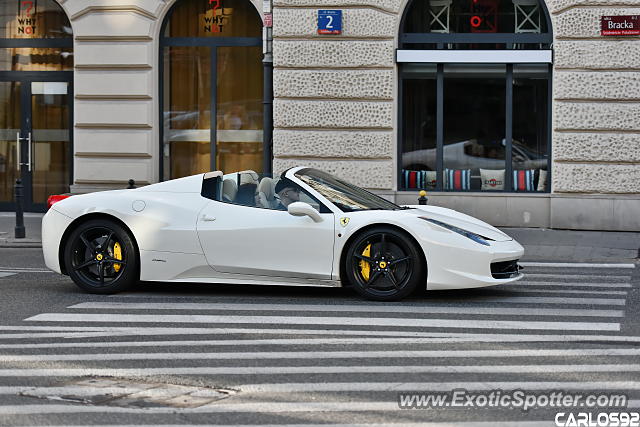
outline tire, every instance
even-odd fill
[[[67,272],[76,285],[87,292],[98,294],[110,294],[122,291],[139,281],[139,272],[136,249],[131,235],[120,225],[113,221],[97,219],[80,224],[68,237],[64,250],[64,262]]]
[[[378,227],[368,230],[355,238],[348,248],[344,262],[344,273],[349,284],[361,295],[370,300],[383,301],[390,301],[402,299],[412,293],[418,285],[426,283],[426,266],[420,250],[407,235],[391,227]]]

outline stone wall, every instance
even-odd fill
[[[636,0],[547,0],[551,15],[555,34],[554,52],[555,56],[554,66],[553,179],[553,190],[555,194],[571,193],[640,194],[640,37],[600,37],[600,17],[604,15],[627,15],[640,14],[640,3]]]
[[[327,170],[360,185],[376,189],[393,189],[395,180],[396,122],[396,86],[395,53],[397,29],[401,2],[397,0],[320,0],[274,0],[274,171],[278,172],[295,165],[307,165]],[[323,8],[339,8],[343,10],[343,34],[339,36],[322,36],[317,34],[317,10]]]
[[[396,176],[395,160],[397,124],[395,99],[397,80],[394,52],[400,19],[408,0],[369,1],[365,0],[274,0],[274,84],[276,101],[274,146],[276,171],[297,163],[311,163],[340,172],[369,188],[395,189]],[[635,0],[547,0],[554,30],[553,125],[553,193],[640,193],[640,45],[637,37],[612,38],[599,36],[600,15],[640,14],[640,4]],[[341,8],[344,12],[342,36],[320,36],[316,34],[316,12],[322,8]],[[374,141],[375,150],[342,147],[337,137],[342,134],[345,146],[355,139]],[[380,163],[382,175],[371,181],[367,171],[373,158]],[[345,162],[352,164],[352,169],[336,166]]]
[[[408,0],[274,0],[274,169],[278,171],[295,163],[319,166],[368,187],[388,191],[396,189],[397,75],[395,56],[400,18]],[[74,32],[75,68],[74,191],[124,185],[130,177],[143,184],[157,181],[159,177],[159,99],[158,64],[160,26],[174,0],[58,0],[70,18]],[[600,37],[599,16],[610,14],[640,14],[638,0],[546,0],[554,27],[553,132],[553,192],[557,194],[575,193],[640,194],[640,37]],[[316,12],[323,7],[344,10],[342,36],[316,35]],[[260,11],[261,1],[251,0]]]

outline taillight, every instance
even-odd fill
[[[72,195],[52,195],[48,197],[47,202],[47,209],[51,208],[52,205],[71,196]]]

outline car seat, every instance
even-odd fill
[[[224,202],[234,202],[236,197],[238,188],[235,180],[231,179],[225,179],[223,182],[223,191],[222,193]]]
[[[264,177],[260,182],[257,189],[259,193],[259,198],[263,208],[274,209],[277,207],[279,202],[275,197],[275,182],[272,178]]]

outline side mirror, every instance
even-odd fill
[[[310,205],[306,203],[302,202],[294,202],[288,205],[288,214],[295,216],[307,216],[311,218],[315,222],[319,222],[323,221],[323,220],[319,213]]]

